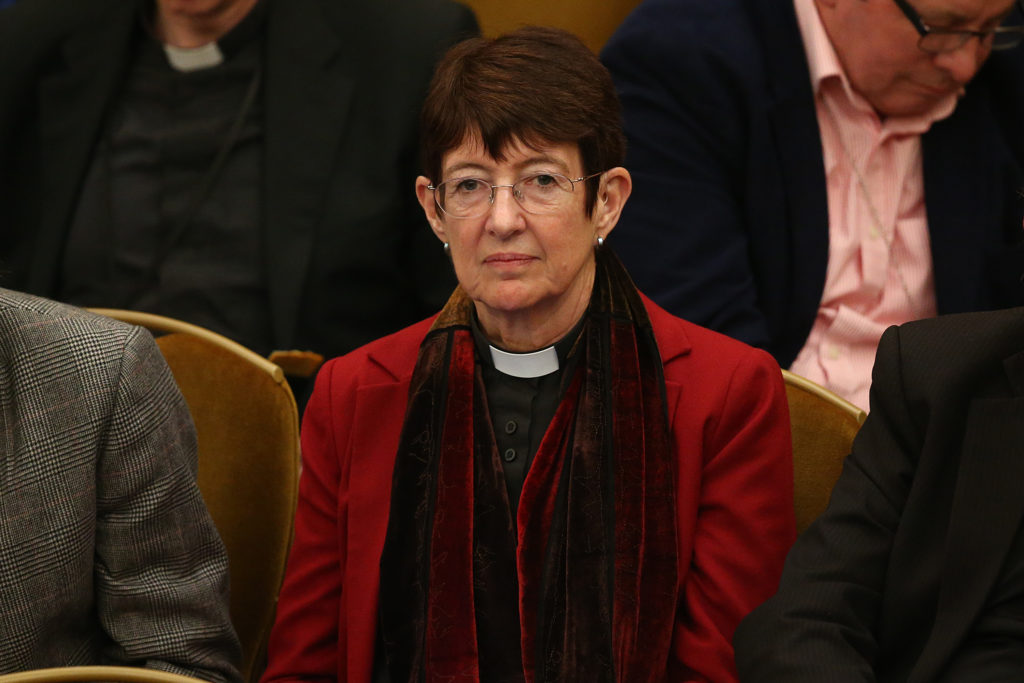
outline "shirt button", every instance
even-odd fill
[[[510,435],[515,433],[517,429],[517,423],[513,420],[509,420],[505,425],[505,432]]]
[[[515,449],[509,448],[504,453],[504,460],[507,462],[513,462],[516,458],[516,453]]]
[[[877,239],[878,238],[880,234],[878,228],[875,226],[871,226],[869,230],[869,233],[870,237]]]
[[[827,351],[827,355],[830,360],[838,360],[841,354],[839,347],[835,345],[829,345]]]

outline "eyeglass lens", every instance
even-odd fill
[[[954,31],[946,31],[934,30],[921,37],[919,41],[920,48],[926,52],[935,53],[951,52],[960,48],[977,34]],[[999,30],[982,38],[982,42],[989,43],[993,50],[1002,50],[1016,47],[1024,38],[1024,27],[1006,27],[1010,30]]]
[[[510,187],[506,185],[493,186],[484,180],[475,178],[457,178],[440,183],[435,192],[435,198],[440,208],[446,213],[455,217],[480,217],[488,211],[493,200],[494,193],[503,188],[510,189],[514,197],[523,209],[531,213],[550,213],[560,209],[573,191],[573,182],[568,178],[559,174],[543,173],[524,177]]]
[[[1024,39],[1024,10],[1019,2],[1014,4],[1013,9],[1010,14],[995,31],[980,39],[985,43],[988,43],[993,50],[1002,50],[1017,47]],[[932,53],[940,53],[958,50],[973,37],[980,36],[976,33],[971,32],[933,28],[929,28],[928,32],[920,37],[919,45],[922,50]]]

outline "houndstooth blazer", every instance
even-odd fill
[[[0,671],[78,664],[127,664],[162,669],[217,681],[236,681],[239,646],[228,616],[226,555],[194,481],[197,469],[195,436],[188,410],[154,342],[146,331],[50,301],[0,288]]]

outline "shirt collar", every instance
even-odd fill
[[[793,0],[799,27],[808,63],[812,87],[816,95],[819,94],[822,82],[829,78],[835,77],[839,78],[851,99],[864,100],[852,90],[818,13],[814,0]]]
[[[196,70],[216,66],[226,60],[230,59],[249,43],[258,38],[262,30],[270,0],[258,0],[242,20],[217,41],[197,48],[174,48],[163,46],[169,62],[175,69],[185,71]],[[155,0],[139,0],[139,13],[146,35],[154,36]]]
[[[522,378],[532,378],[545,376],[558,371],[559,367],[559,359],[554,345],[534,352],[522,353],[513,353],[504,351],[492,345],[489,348],[491,359],[496,370],[510,376]]]
[[[525,353],[515,353],[506,351],[491,344],[482,331],[474,310],[471,320],[471,327],[479,358],[482,363],[507,375],[522,378],[532,378],[545,376],[557,371],[564,366],[582,330],[586,317],[585,313],[570,332],[553,345],[537,351]]]
[[[795,10],[808,64],[812,87],[816,96],[821,97],[827,83],[834,81],[840,84],[840,88],[826,88],[837,95],[841,93],[854,108],[879,119],[878,115],[868,101],[853,89],[824,27],[814,0],[793,0]],[[928,130],[932,123],[948,117],[956,107],[958,95],[950,95],[923,114],[910,117],[888,117],[883,125],[893,133],[920,134]]]

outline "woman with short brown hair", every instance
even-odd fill
[[[438,67],[422,114],[425,175],[415,189],[432,228],[450,256],[460,285],[439,315],[324,365],[303,425],[304,472],[293,547],[264,680],[415,681],[725,681],[735,679],[730,640],[737,621],[773,591],[794,532],[788,415],[779,369],[767,354],[672,317],[641,295],[605,243],[630,193],[618,107],[609,75],[582,43],[562,30],[531,28],[491,40],[474,39],[453,48]]]

